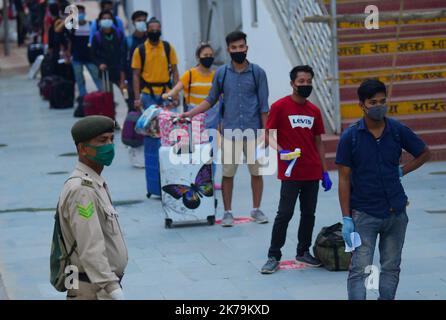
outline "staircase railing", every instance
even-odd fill
[[[337,77],[333,75],[333,62],[331,51],[332,46],[330,25],[322,23],[304,23],[304,18],[308,16],[321,15],[325,14],[317,0],[273,0],[274,6],[277,12],[281,18],[281,22],[288,34],[288,40],[290,41],[300,63],[309,65],[315,70],[315,77],[313,80],[314,91],[316,96],[319,101],[322,112],[331,130],[335,133],[339,133],[341,125],[339,107],[338,93],[333,93],[333,88],[332,81],[337,81]]]

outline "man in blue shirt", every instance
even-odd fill
[[[144,11],[138,10],[132,14],[131,18],[135,29],[133,33],[126,38],[127,40],[126,77],[128,94],[127,103],[129,111],[135,111],[134,104],[135,97],[133,87],[133,72],[131,66],[132,59],[134,51],[147,40],[147,23],[148,13]]]
[[[232,199],[233,183],[241,152],[246,156],[251,177],[253,208],[250,216],[258,223],[267,223],[268,219],[259,208],[261,203],[263,188],[263,179],[260,173],[260,165],[254,158],[256,144],[255,143],[257,130],[265,128],[269,110],[268,99],[269,94],[266,73],[260,66],[249,62],[246,58],[248,49],[246,38],[246,34],[240,31],[236,31],[227,35],[226,40],[228,52],[231,56],[232,62],[217,69],[209,95],[204,101],[190,111],[183,114],[184,117],[190,117],[206,111],[216,104],[220,97],[223,96],[223,101],[220,107],[222,118],[222,126],[224,130],[223,149],[222,155],[223,161],[223,169],[222,192],[225,211],[222,222],[222,226],[227,227],[233,226]]]
[[[91,22],[86,20],[86,8],[81,5],[77,5],[78,10],[79,28],[71,30],[68,54],[72,56],[72,62],[76,83],[79,89],[78,106],[75,112],[76,117],[83,117],[83,101],[84,97],[87,93],[83,71],[84,71],[84,66],[88,70],[98,90],[101,90],[101,80],[100,80],[98,67],[94,63],[91,57],[90,47],[88,46],[90,27]]]
[[[339,199],[344,221],[342,233],[345,241],[351,247],[351,233],[358,232],[362,243],[353,253],[348,282],[348,297],[352,300],[366,300],[365,281],[368,275],[366,268],[372,265],[376,242],[379,234],[379,245],[381,269],[379,277],[379,300],[393,300],[398,286],[402,251],[408,219],[406,212],[407,198],[401,183],[401,177],[418,168],[430,159],[430,151],[423,141],[410,129],[396,120],[385,117],[387,111],[386,100],[386,86],[378,80],[365,80],[358,89],[359,105],[364,113],[364,117],[345,131],[342,135],[337,149],[336,162],[339,168]],[[402,148],[415,158],[403,165],[399,165]]]

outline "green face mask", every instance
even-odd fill
[[[96,146],[88,144],[84,144],[87,146],[96,150],[96,156],[92,157],[94,156],[87,155],[87,158],[98,163],[102,165],[109,166],[110,166],[114,158],[115,153],[114,148],[114,144],[108,144],[100,146]]]

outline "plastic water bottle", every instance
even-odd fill
[[[125,87],[122,91],[123,96],[124,100],[128,100],[129,98],[128,89],[126,88]],[[128,83],[126,79],[125,81],[126,87]]]
[[[122,94],[123,94],[123,98],[126,100],[130,99],[129,98],[128,92],[127,88],[124,88]]]

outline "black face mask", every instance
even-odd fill
[[[206,68],[210,68],[212,65],[214,61],[214,57],[203,57],[205,58],[200,58],[200,64],[201,64]]]
[[[240,64],[244,62],[246,60],[247,54],[246,52],[233,52],[231,53],[230,53],[232,60],[237,63]]]
[[[310,96],[313,88],[311,85],[302,85],[300,86],[296,86],[294,89],[295,91],[300,97],[307,98]]]
[[[153,32],[148,32],[148,34],[147,34],[150,41],[154,42],[158,42],[161,36],[161,32],[160,31],[157,31]]]

